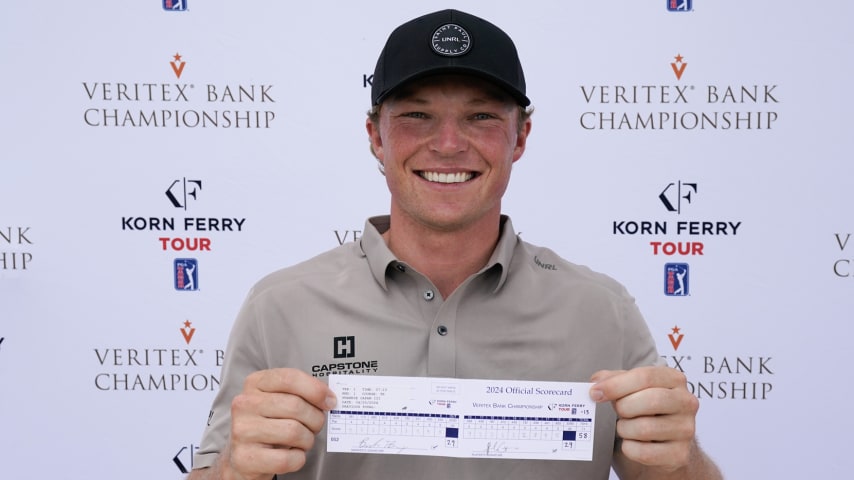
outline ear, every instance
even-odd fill
[[[382,163],[383,159],[383,150],[382,141],[379,130],[379,126],[373,122],[368,118],[366,121],[366,128],[369,138],[371,153]]]
[[[525,123],[522,128],[518,129],[518,133],[514,150],[513,158],[513,162],[515,162],[521,158],[525,150],[526,146],[527,139],[532,127],[532,122],[530,117],[526,119]]]

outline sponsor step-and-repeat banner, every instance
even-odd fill
[[[854,465],[847,451],[845,401],[854,394],[846,367],[854,354],[854,214],[850,77],[854,6],[841,0],[813,4],[768,1],[682,0],[534,3],[473,0],[436,4],[381,1],[317,3],[149,0],[127,3],[13,2],[0,15],[0,88],[6,105],[0,121],[0,345],[0,477],[24,479],[56,474],[66,478],[182,478],[189,471],[219,383],[228,333],[245,294],[260,276],[361,238],[365,217],[388,212],[389,194],[370,152],[364,127],[374,64],[390,30],[406,20],[442,8],[458,8],[491,20],[515,38],[535,110],[527,152],[517,164],[503,205],[523,238],[620,280],[637,299],[666,364],[687,374],[689,390],[700,400],[698,439],[729,478],[844,478]],[[331,332],[327,362],[309,372],[318,377],[375,372],[376,360],[359,355],[358,332]]]

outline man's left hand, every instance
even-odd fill
[[[695,418],[700,405],[698,399],[688,391],[686,376],[677,370],[666,366],[638,367],[628,371],[598,371],[590,379],[594,383],[590,391],[591,398],[598,402],[611,401],[618,416],[616,431],[618,436],[622,438],[622,453],[627,459],[647,467],[659,469],[663,472],[673,472],[688,467],[696,453],[695,434]]]

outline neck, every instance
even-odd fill
[[[405,262],[426,276],[439,290],[443,298],[447,299],[466,279],[484,267],[494,251],[500,232],[500,215],[495,214],[477,223],[461,229],[447,230],[438,230],[428,226],[407,221],[406,217],[392,215],[390,228],[383,235],[388,247],[400,260]]]

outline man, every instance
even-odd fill
[[[270,479],[274,474],[295,479],[346,478],[498,479],[503,478],[607,479],[611,465],[623,479],[718,479],[719,472],[696,445],[694,429],[698,400],[686,390],[685,375],[661,365],[653,342],[632,297],[614,280],[561,259],[552,251],[523,242],[515,235],[510,219],[501,214],[501,200],[509,181],[512,166],[523,154],[531,127],[524,77],[513,42],[503,31],[480,18],[448,9],[407,22],[392,33],[378,61],[373,80],[371,112],[366,124],[372,150],[379,162],[391,194],[390,215],[368,219],[361,242],[346,245],[262,279],[250,293],[238,317],[227,348],[222,383],[190,479]],[[425,456],[330,453],[325,450],[324,414],[337,403],[322,376],[342,369],[380,375],[595,382],[589,394],[598,403],[593,461],[559,461],[445,458]]]

